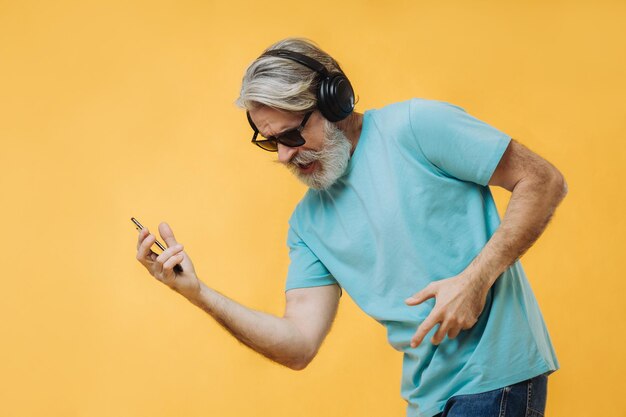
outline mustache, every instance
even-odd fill
[[[273,162],[287,166],[305,165],[318,160],[323,152],[322,151],[306,150],[299,150],[289,161],[283,162],[278,160],[274,160]]]

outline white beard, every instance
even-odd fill
[[[299,150],[296,156],[289,162],[285,163],[288,169],[302,182],[306,185],[314,189],[321,190],[329,188],[334,183],[344,174],[349,162],[352,144],[342,131],[334,124],[324,119],[324,143],[322,149],[318,151],[306,150]],[[318,162],[313,173],[307,174],[301,173],[298,164],[304,165],[316,161]]]

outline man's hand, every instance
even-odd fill
[[[158,255],[150,249],[155,242],[157,237],[149,233],[149,229],[145,228],[139,232],[137,247],[137,260],[158,280],[187,298],[194,296],[200,291],[200,285],[190,258],[183,250],[183,245],[178,243],[175,238],[173,232],[167,223],[163,222],[159,226],[159,233],[167,245],[167,249],[162,253]],[[178,274],[173,269],[179,263],[183,269],[182,273]]]
[[[414,306],[434,297],[436,298],[435,306],[427,317],[418,328],[411,341],[411,347],[416,348],[436,324],[440,323],[439,328],[431,340],[433,344],[438,345],[444,339],[447,334],[450,339],[454,339],[462,330],[470,329],[477,321],[484,307],[488,290],[471,279],[469,275],[465,272],[456,276],[432,282],[422,290],[405,300],[406,305]]]

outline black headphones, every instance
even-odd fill
[[[331,122],[336,122],[345,119],[354,110],[354,91],[347,77],[342,72],[329,73],[321,63],[303,54],[283,49],[276,49],[265,52],[260,56],[274,56],[289,59],[297,62],[317,72],[322,76],[317,92],[317,107],[325,118]]]

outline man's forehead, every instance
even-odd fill
[[[262,106],[257,108],[249,110],[249,115],[257,129],[264,136],[270,136],[279,134],[286,130],[292,129],[298,122],[300,116],[294,113],[265,106]]]

